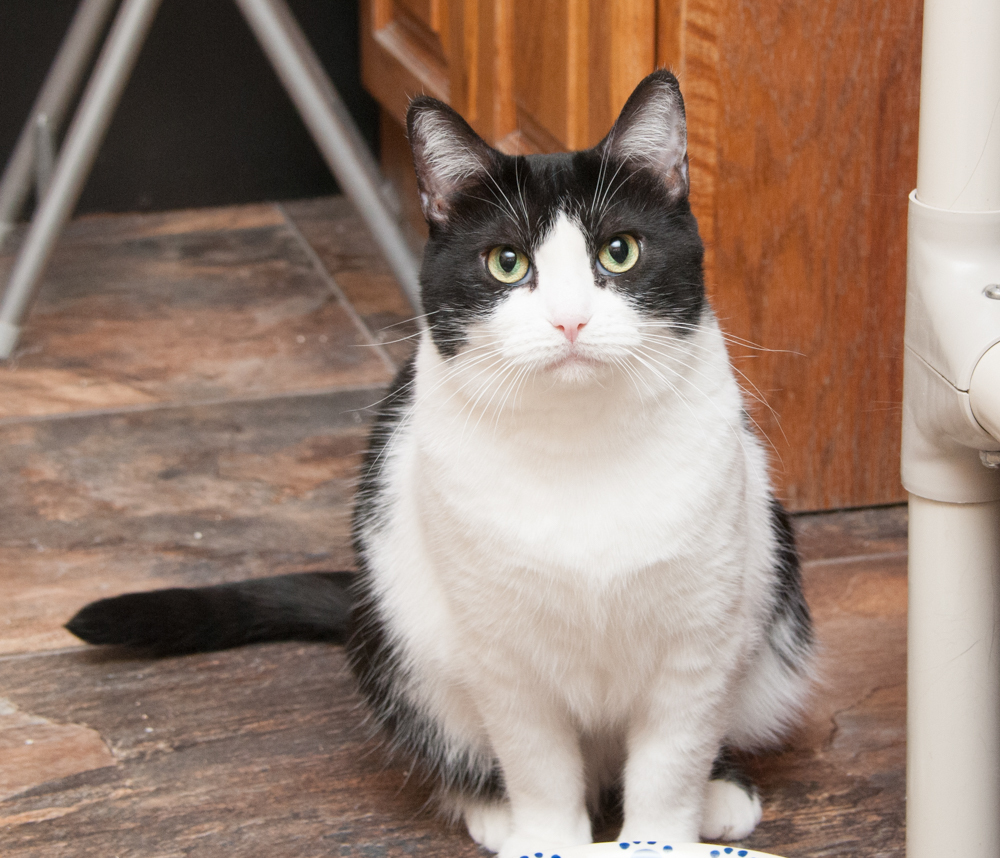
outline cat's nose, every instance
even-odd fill
[[[581,330],[587,323],[590,319],[570,318],[558,320],[552,321],[553,326],[563,333],[570,343],[574,343],[578,337]]]

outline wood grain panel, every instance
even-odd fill
[[[394,0],[394,4],[397,10],[406,13],[413,19],[422,23],[425,29],[431,33],[440,34],[444,23],[443,8],[445,0]]]
[[[442,13],[443,0],[395,0],[392,7],[392,23],[400,29],[405,39],[417,50],[434,56],[442,68],[446,69],[448,60],[446,47],[448,36],[447,19]]]
[[[405,125],[405,116],[410,99],[425,93],[449,102],[451,88],[448,39],[450,29],[446,24],[449,18],[442,6],[446,0],[429,0],[425,3],[412,2],[408,8],[390,0],[361,0],[361,66],[365,86],[401,125]]]
[[[656,68],[656,4],[650,0],[630,0],[626,3],[615,0],[591,0],[588,27],[588,50],[582,74],[586,81],[587,136],[584,145],[594,145],[606,135],[628,97],[640,81]]]
[[[461,33],[461,39],[453,39],[452,104],[486,141],[495,143],[516,130],[514,98],[513,30],[514,0],[496,0],[482,3],[477,0],[451,0],[451,25],[454,33]]]
[[[685,4],[672,0],[658,0],[656,8],[656,66],[672,69],[678,77],[685,100],[688,135],[688,150],[692,208],[697,219],[705,247],[705,274],[710,293],[715,282],[716,186],[718,174],[718,129],[720,109],[719,64],[718,36],[721,0],[690,0]]]
[[[581,63],[585,61],[587,42],[587,22],[588,4],[571,0],[556,0],[546,3],[538,3],[533,0],[514,0],[514,97],[520,130],[543,151],[578,148],[583,145],[587,124],[584,90],[585,80],[581,80]]]
[[[755,417],[777,450],[780,489],[795,510],[885,503],[903,498],[898,474],[907,193],[914,185],[921,21],[919,0],[888,4],[872,0],[793,2],[786,0],[737,0],[721,5],[718,42],[721,106],[716,203],[716,306],[727,330],[777,351],[735,352],[752,358],[738,363],[775,411],[757,407]]]
[[[599,0],[538,4],[523,0],[515,0],[514,31],[515,56],[514,93],[519,131],[536,151],[559,151],[585,148],[594,145],[606,134],[634,86],[656,67],[656,5],[654,0]]]

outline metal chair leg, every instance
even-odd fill
[[[29,310],[42,274],[61,230],[76,204],[113,114],[161,0],[125,0],[119,10],[62,147],[49,187],[39,205],[24,243],[16,261],[0,307],[0,358],[7,358],[13,352],[20,334],[21,325]]]
[[[419,308],[418,265],[397,221],[386,205],[380,189],[380,172],[356,129],[353,121],[294,18],[283,0],[235,0],[298,110],[330,169],[365,221],[414,308]]]
[[[378,169],[339,96],[283,0],[236,0],[337,180],[361,214],[414,307],[419,308],[418,264],[383,196]],[[76,203],[161,0],[123,0],[60,153],[49,187],[41,200],[13,270],[0,309],[0,358],[7,358],[13,352],[42,275],[59,234]]]
[[[87,68],[118,0],[82,0],[74,16],[0,180],[0,243],[13,226],[26,200],[31,187],[36,159],[39,119],[44,116],[51,134],[57,134],[73,98],[79,88]]]

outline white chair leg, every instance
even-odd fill
[[[0,180],[0,242],[15,224],[27,198],[33,180],[38,122],[40,117],[45,116],[51,135],[57,135],[72,100],[78,89],[112,12],[119,0],[82,0],[69,27]]]
[[[8,358],[13,351],[20,335],[21,325],[34,299],[38,284],[61,230],[76,204],[122,92],[127,82],[161,0],[125,0],[119,10],[62,147],[48,190],[39,204],[24,243],[17,258],[0,307],[0,358]]]
[[[418,265],[396,219],[389,210],[382,195],[379,170],[357,131],[353,121],[294,18],[283,0],[235,0],[297,108],[320,151],[341,187],[353,202],[366,223],[414,308],[419,308]]]

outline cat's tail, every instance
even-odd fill
[[[346,572],[313,572],[271,577],[197,588],[176,588],[128,594],[100,600],[86,605],[66,625],[67,630],[88,643],[117,645],[143,649],[157,655],[173,655],[220,650],[257,642],[291,640],[344,642],[348,633],[352,599],[350,590],[353,574]]]

